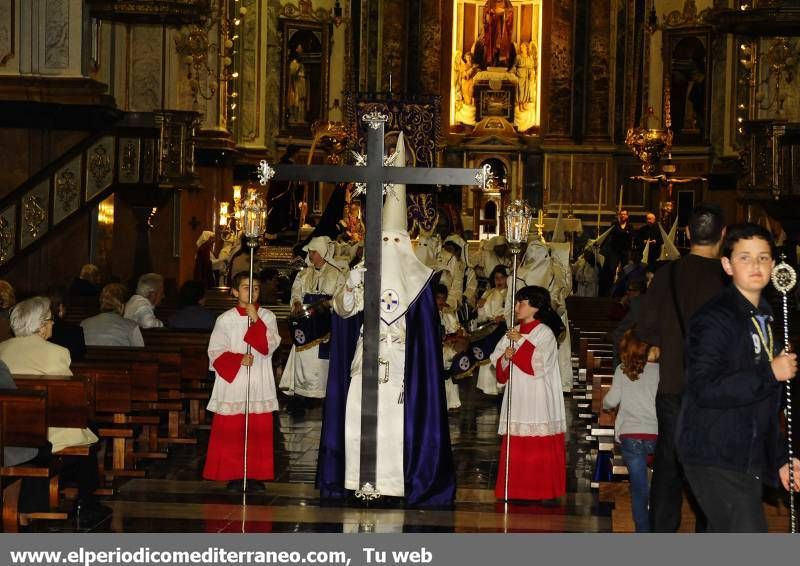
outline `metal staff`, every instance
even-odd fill
[[[516,320],[514,305],[516,290],[517,268],[517,257],[527,239],[533,214],[533,209],[525,200],[514,200],[507,208],[505,212],[505,227],[506,237],[510,250],[513,255],[511,297],[512,302],[511,309],[511,329],[515,324]],[[508,513],[508,496],[510,453],[510,415],[511,411],[513,363],[509,359],[509,378],[507,383],[506,400],[506,444],[504,490],[505,512]]]
[[[253,304],[254,258],[255,250],[259,244],[258,240],[265,229],[266,215],[266,206],[263,200],[255,191],[251,189],[243,208],[243,230],[247,240],[247,245],[250,251],[249,271],[248,304]],[[247,493],[248,446],[249,436],[249,406],[251,375],[252,364],[247,367],[247,382],[245,404],[244,458],[243,467],[243,493]],[[246,352],[249,356],[252,351],[251,347],[248,343]],[[254,323],[248,315],[248,328]],[[246,502],[246,495],[243,495],[243,502]]]
[[[784,351],[788,352],[790,348],[788,325],[788,305],[787,294],[795,285],[797,281],[797,275],[794,269],[787,263],[785,254],[780,254],[781,263],[774,268],[771,277],[772,282],[774,286],[782,296],[783,327],[784,341]],[[792,410],[791,379],[785,382],[786,402],[786,430],[788,450],[789,494],[790,516],[790,532],[793,534],[797,532],[797,527],[795,511],[795,501],[794,492],[795,478],[793,460]]]

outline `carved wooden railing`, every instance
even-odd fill
[[[117,189],[141,190],[189,188],[198,185],[194,169],[194,132],[198,116],[195,112],[163,111],[155,113],[128,114],[122,121],[106,131],[98,132],[75,145],[0,200],[0,270],[6,271],[20,258],[32,252],[45,241],[58,235],[62,227]]]

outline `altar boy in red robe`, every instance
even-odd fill
[[[232,291],[239,304],[218,317],[209,341],[208,354],[211,368],[216,374],[213,390],[207,407],[214,415],[203,477],[210,480],[229,481],[228,490],[239,491],[243,488],[244,468],[245,408],[248,386],[248,367],[250,371],[249,386],[249,427],[248,434],[247,491],[264,491],[264,486],[259,480],[274,480],[273,419],[272,412],[279,410],[272,367],[272,354],[281,343],[275,315],[271,311],[248,302],[249,292],[252,284],[252,297],[257,300],[260,291],[259,280],[251,281],[247,272],[241,272],[234,277]]]

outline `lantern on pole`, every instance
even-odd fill
[[[518,264],[517,258],[527,240],[535,209],[523,200],[514,200],[507,207],[504,213],[506,239],[510,250],[513,255],[511,291],[511,296],[513,301],[516,294],[517,268]],[[509,377],[506,390],[506,444],[504,490],[504,496],[506,511],[508,507],[508,489],[510,454],[510,422],[512,387],[513,363],[509,363]],[[516,324],[514,307],[512,304],[511,327]]]
[[[247,245],[250,251],[248,298],[248,303],[253,304],[254,257],[255,251],[259,244],[259,240],[265,229],[267,208],[264,201],[260,195],[253,190],[248,196],[242,208],[242,226],[243,232],[247,239]],[[243,492],[247,492],[248,439],[249,433],[249,407],[251,366],[247,366],[247,381],[245,411],[244,458]],[[247,355],[251,354],[251,346],[247,344]],[[248,316],[248,327],[252,324],[252,320]]]

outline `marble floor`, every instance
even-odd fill
[[[568,420],[567,495],[555,501],[505,504],[495,500],[493,490],[496,477],[499,442],[496,434],[499,409],[497,400],[476,390],[473,379],[460,381],[462,407],[449,413],[451,439],[457,468],[457,496],[454,508],[443,510],[404,510],[392,501],[368,507],[356,500],[334,505],[320,502],[314,482],[322,410],[320,402],[313,402],[303,411],[296,411],[287,398],[282,397],[275,442],[276,480],[267,484],[266,493],[243,496],[226,492],[224,483],[204,481],[201,477],[208,431],[197,429],[198,445],[173,446],[168,459],[143,465],[148,477],[118,481],[116,494],[102,502],[114,511],[109,518],[97,524],[77,526],[74,522],[36,524],[33,531],[163,532],[610,532],[610,511],[589,488],[593,462],[591,446],[587,438],[589,421],[579,417],[578,400],[565,393]]]

